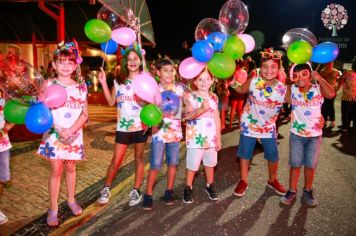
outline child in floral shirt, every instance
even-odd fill
[[[152,194],[154,185],[158,172],[162,166],[164,157],[164,150],[166,154],[166,160],[168,168],[167,181],[167,188],[165,192],[164,199],[166,205],[171,205],[174,203],[173,190],[176,173],[176,168],[179,163],[179,158],[180,140],[182,139],[181,116],[182,99],[184,95],[184,91],[182,86],[174,82],[176,72],[174,67],[174,63],[171,59],[164,58],[155,63],[156,72],[160,79],[160,83],[159,86],[163,102],[161,106],[164,116],[163,120],[159,126],[160,127],[153,127],[150,158],[150,168],[147,181],[147,191],[144,197],[142,208],[145,210],[151,210],[153,205]]]
[[[1,193],[3,186],[3,182],[6,182],[10,180],[10,151],[11,147],[12,147],[8,136],[8,132],[14,125],[15,124],[8,123],[5,121],[3,112],[5,104],[5,100],[2,96],[2,92],[0,90],[0,193]],[[5,214],[3,214],[0,210],[0,225],[5,224],[8,220],[8,219]]]
[[[332,86],[326,81],[315,71],[311,71],[311,67],[307,64],[301,64],[291,68],[293,71],[292,78],[295,83],[288,88],[285,100],[292,105],[291,118],[290,143],[290,157],[289,161],[290,167],[290,180],[288,192],[281,198],[281,202],[288,205],[295,201],[297,193],[297,185],[301,167],[304,166],[305,183],[303,191],[303,201],[310,206],[316,206],[317,202],[314,197],[312,187],[315,171],[320,153],[320,148],[322,140],[322,131],[324,123],[323,117],[321,113],[321,108],[324,98],[331,98],[335,96],[335,92]],[[311,79],[318,83],[313,84]]]
[[[190,204],[193,202],[192,191],[193,191],[192,186],[195,174],[199,169],[200,164],[202,160],[205,168],[206,182],[206,191],[210,199],[215,201],[219,199],[218,195],[215,190],[214,179],[214,168],[217,164],[217,151],[219,151],[221,147],[221,126],[218,108],[218,99],[216,95],[209,91],[214,81],[212,76],[209,71],[205,70],[194,79],[194,84],[197,88],[197,90],[187,95],[185,99],[185,118],[188,122],[186,128],[186,145],[187,149],[186,164],[186,185],[184,192],[183,202]]]
[[[234,191],[234,195],[239,196],[243,196],[248,186],[247,181],[249,166],[253,153],[257,139],[260,139],[264,148],[264,158],[268,161],[269,171],[269,177],[267,185],[280,195],[284,195],[286,189],[279,182],[277,178],[277,173],[279,160],[277,143],[276,120],[282,107],[286,90],[286,86],[281,82],[277,78],[281,63],[281,54],[277,51],[271,49],[267,49],[261,53],[261,61],[260,76],[256,77],[251,77],[242,85],[235,81],[231,86],[239,93],[249,93],[243,112],[241,119],[240,132],[240,142],[237,154],[240,159],[240,168],[241,178]]]

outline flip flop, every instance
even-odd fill
[[[78,216],[82,214],[83,210],[77,203],[76,201],[72,203],[68,203],[68,207],[69,207],[71,211],[74,216]]]
[[[57,227],[59,225],[58,212],[59,211],[48,210],[47,217],[47,224],[51,227]]]

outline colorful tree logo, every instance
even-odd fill
[[[346,11],[345,7],[339,4],[333,3],[333,4],[326,5],[328,6],[322,11],[321,15],[321,19],[325,27],[332,31],[332,36],[337,36],[337,30],[339,30],[345,26],[347,24],[348,20],[347,9]]]

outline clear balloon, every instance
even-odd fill
[[[42,76],[33,66],[17,57],[10,56],[0,61],[0,88],[6,93],[8,97],[19,100],[24,101],[24,96],[29,96],[34,98],[41,94],[41,90],[43,82],[44,81]]]
[[[288,48],[289,45],[294,42],[298,40],[303,40],[309,43],[313,47],[318,44],[318,41],[316,37],[312,32],[305,28],[294,28],[289,30],[283,35],[282,39],[283,47]]]
[[[97,19],[101,20],[107,23],[111,28],[118,27],[122,27],[126,25],[124,21],[110,9],[105,6],[102,6],[99,10],[97,14]]]
[[[219,16],[219,20],[225,27],[229,35],[238,34],[240,34],[244,32],[248,25],[249,21],[249,13],[247,7],[242,1],[238,0],[229,0],[224,4],[220,10]]]
[[[165,91],[164,90],[161,94],[162,98],[162,102],[160,106],[162,111],[164,115],[169,117],[174,116],[178,113],[180,106],[180,100],[179,96],[174,93],[173,91],[169,90]]]
[[[214,32],[220,32],[224,34],[226,34],[226,30],[223,24],[216,19],[212,18],[206,18],[202,20],[201,20],[196,27],[195,32],[195,39],[196,41],[201,40],[206,40],[209,34],[213,33]]]

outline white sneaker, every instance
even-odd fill
[[[5,224],[8,220],[7,216],[1,211],[0,212],[0,225]]]
[[[108,203],[111,195],[110,190],[108,187],[104,187],[101,191],[100,194],[101,194],[99,198],[98,199],[98,203],[103,204],[104,204]]]
[[[129,194],[129,198],[130,198],[129,202],[129,206],[131,207],[136,205],[140,203],[142,199],[142,195],[139,190],[135,189],[133,189]]]

